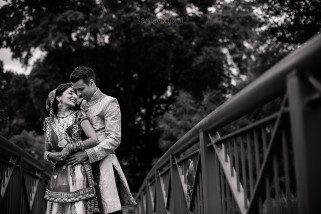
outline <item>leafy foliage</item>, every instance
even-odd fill
[[[30,95],[28,81],[26,75],[18,75],[11,72],[3,72],[3,69],[0,73],[0,94],[1,102],[0,106],[1,118],[0,133],[7,137],[20,133],[24,130],[39,130],[41,126],[41,117],[37,117],[38,115],[36,111],[34,110],[34,106],[30,99],[25,99]]]
[[[10,139],[10,141],[16,144],[30,154],[48,169],[50,169],[53,167],[48,162],[43,159],[43,154],[45,149],[44,144],[43,145],[44,140],[43,136],[39,136],[39,135],[32,131],[28,132],[24,130],[20,134],[12,136]]]
[[[203,95],[203,100],[199,101],[193,97],[190,93],[184,91],[180,91],[173,104],[171,104],[168,111],[162,115],[159,119],[158,127],[162,130],[162,134],[159,143],[160,148],[165,151],[169,148],[179,139],[207,115],[214,110],[221,104],[223,103],[225,99],[219,91],[205,91]]]

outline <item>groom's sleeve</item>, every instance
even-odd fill
[[[92,148],[86,150],[86,152],[89,158],[89,161],[92,163],[100,160],[107,156],[108,154],[113,153],[116,148],[120,145],[121,139],[121,115],[120,108],[118,102],[116,98],[113,98],[106,106],[103,111],[104,116],[105,128],[106,138],[101,141],[100,141],[98,145]]]

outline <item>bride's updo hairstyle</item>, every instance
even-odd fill
[[[59,109],[58,107],[59,101],[55,98],[62,96],[62,95],[68,88],[72,87],[72,84],[70,83],[64,83],[62,84],[61,84],[57,87],[55,92],[55,96],[52,103],[52,110],[55,115],[57,115]]]

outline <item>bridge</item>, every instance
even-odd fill
[[[321,34],[306,42],[298,49],[283,59],[246,87],[207,116],[175,143],[158,161],[149,172],[139,190],[136,197],[138,204],[135,209],[136,214],[162,214],[167,213],[182,214],[191,213],[196,214],[255,213],[319,213],[320,205],[319,195],[321,191],[321,169],[319,165],[321,146],[321,77],[320,73],[321,63]],[[49,176],[40,164],[24,151],[4,138],[0,136],[0,188],[1,192],[0,209],[0,214],[15,213],[45,213],[44,189]],[[246,126],[239,126],[240,122],[246,115],[249,122]]]
[[[320,79],[321,57],[321,35],[318,35],[279,62],[250,84],[207,116],[180,139],[162,156],[147,175],[136,197],[137,202],[136,213],[141,214],[162,214],[167,213],[184,214],[191,213],[195,214],[256,213],[320,213],[321,169],[319,162],[321,158],[321,124],[321,83]],[[258,117],[245,127],[235,127],[235,123],[248,114],[268,109],[270,105],[279,107],[274,112],[264,111]]]
[[[19,147],[0,136],[0,190],[1,194],[0,203],[0,214],[36,214],[45,213],[46,209],[46,205],[44,199],[45,188],[50,176],[39,162]]]

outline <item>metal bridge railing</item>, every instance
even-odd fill
[[[46,183],[49,179],[49,174],[45,172],[43,166],[36,160],[19,147],[6,139],[0,136],[0,190],[1,194],[0,203],[0,214],[36,214],[45,213],[46,209],[46,205],[44,197]]]
[[[321,172],[319,164],[321,160],[321,129],[321,77],[320,73],[321,61],[321,34],[310,40],[297,50],[286,57],[206,117],[174,144],[159,160],[146,177],[136,197],[137,202],[136,213],[140,214],[165,213],[183,214],[190,213],[200,214],[219,213],[319,213],[320,206],[319,197],[321,190]],[[235,126],[246,115],[253,115],[253,111],[257,113],[249,125],[242,127]]]

